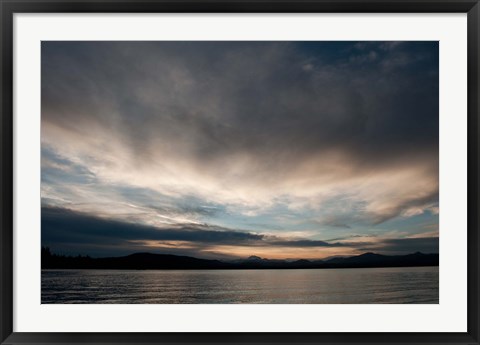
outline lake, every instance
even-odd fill
[[[439,267],[434,267],[394,268],[326,269],[258,270],[42,270],[42,303],[104,303],[129,304],[133,303],[148,304],[228,304],[233,303],[302,304],[307,303],[318,304],[421,303],[439,303]]]

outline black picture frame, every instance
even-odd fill
[[[479,253],[480,249],[479,234],[479,140],[479,59],[480,5],[478,0],[284,0],[92,0],[77,1],[57,0],[36,0],[24,1],[0,0],[1,20],[1,117],[0,186],[1,198],[0,217],[1,221],[0,236],[0,277],[1,281],[0,306],[0,340],[2,344],[218,344],[223,343],[246,344],[370,344],[374,343],[417,344],[479,344],[479,268]],[[408,13],[445,12],[468,13],[468,301],[468,331],[463,333],[232,333],[13,333],[13,202],[14,198],[13,187],[14,176],[13,155],[13,41],[14,37],[13,18],[15,13],[96,13],[143,13],[147,12],[180,13],[227,13],[231,12],[284,13],[318,12],[333,13]]]

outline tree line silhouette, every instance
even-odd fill
[[[42,269],[290,269],[339,268],[359,268],[394,267],[439,266],[439,254],[425,254],[417,252],[412,254],[391,256],[372,253],[365,253],[357,256],[336,258],[325,260],[309,260],[303,259],[291,261],[285,260],[274,260],[264,259],[254,256],[244,260],[225,261],[201,259],[192,257],[165,254],[137,253],[120,257],[111,257],[95,258],[79,255],[75,256],[59,255],[51,252],[48,247],[42,247],[41,264]]]

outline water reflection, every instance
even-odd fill
[[[330,269],[296,270],[188,270],[170,271],[166,270],[136,271],[114,270],[42,270],[42,303],[115,303],[128,304],[132,303],[151,304],[157,303],[172,304],[182,303],[191,304],[205,303],[212,304],[244,303],[297,304],[309,303],[316,304],[331,303],[335,304],[344,303],[360,304],[371,303],[439,303],[438,274],[438,267],[416,267],[412,268]]]

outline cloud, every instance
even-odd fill
[[[200,255],[211,250],[219,250],[221,255],[228,256],[231,252],[230,247],[239,248],[243,247],[250,251],[263,250],[283,246],[286,250],[312,248],[336,248],[358,251],[376,250],[380,252],[411,252],[426,249],[430,252],[438,252],[438,239],[434,240],[427,238],[377,239],[373,236],[366,240],[352,237],[327,241],[308,239],[296,237],[268,235],[229,229],[215,226],[192,224],[179,224],[175,227],[168,227],[162,228],[132,223],[128,223],[77,212],[67,209],[47,207],[42,207],[42,245],[49,246],[55,249],[65,250],[75,244],[77,252],[82,249],[89,253],[95,253],[95,248],[103,248],[104,254],[120,248],[127,252],[149,249],[161,250],[170,249],[181,250],[184,254],[195,255]],[[221,252],[222,247],[227,248],[224,252]]]
[[[369,244],[359,247],[360,250],[367,251],[375,251],[379,253],[389,254],[391,255],[398,254],[402,254],[413,251],[417,252],[430,253],[439,253],[439,237],[422,237],[420,238],[411,238],[389,239],[384,239],[377,243]]]
[[[42,207],[42,242],[47,243],[67,242],[108,243],[108,244],[132,241],[183,241],[201,244],[244,245],[265,245],[299,247],[313,247],[342,246],[342,244],[330,243],[323,241],[294,238],[284,238],[275,236],[235,230],[204,224],[178,224],[174,227],[156,227],[133,223],[129,223],[73,211],[68,209],[49,207]]]
[[[42,212],[42,242],[78,242],[105,243],[109,244],[134,240],[181,241],[204,243],[243,244],[262,240],[265,236],[246,232],[234,231],[206,225],[189,224],[179,225],[175,228],[157,228],[140,224],[130,223],[83,214],[66,209],[43,207]]]
[[[245,224],[265,224],[268,231],[287,229],[295,224],[308,223],[320,234],[329,229],[347,230],[360,226],[375,226],[396,218],[409,218],[424,214],[434,215],[438,202],[438,42],[55,42],[42,42],[42,201],[44,205],[57,206],[125,222],[157,227],[182,224],[213,224],[239,229]],[[287,223],[275,221],[279,215],[290,219]],[[267,234],[260,225],[256,232]]]
[[[317,240],[300,239],[296,240],[297,239],[293,239],[291,240],[277,240],[269,241],[268,244],[271,245],[275,246],[296,247],[340,247],[344,246],[343,244],[339,243],[329,243],[325,241]]]

